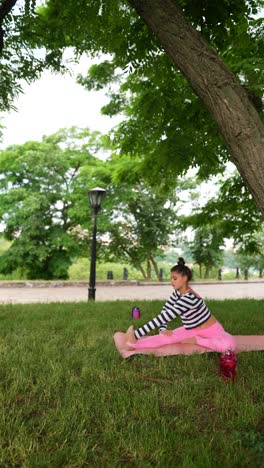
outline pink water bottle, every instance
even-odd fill
[[[132,318],[135,319],[140,319],[141,314],[140,311],[139,307],[133,307],[132,310]]]
[[[229,350],[226,350],[225,352],[221,354],[220,359],[220,374],[224,381],[227,382],[231,380],[231,378],[233,383],[234,383],[236,378],[236,370],[237,360],[236,356],[234,352]]]

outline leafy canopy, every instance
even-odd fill
[[[109,115],[124,114],[124,120],[113,136],[118,151],[124,154],[142,158],[141,171],[153,186],[158,184],[165,193],[175,185],[176,175],[185,173],[189,167],[196,167],[200,178],[207,178],[224,170],[229,154],[211,118],[188,84],[171,63],[155,38],[125,0],[96,0],[90,1],[50,0],[37,7],[33,1],[21,2],[21,7],[1,19],[5,34],[1,60],[2,74],[2,107],[8,107],[12,98],[18,90],[22,79],[34,80],[46,66],[56,70],[63,70],[63,51],[69,47],[73,48],[77,59],[83,52],[96,56],[101,53],[111,55],[107,61],[103,56],[102,63],[92,68],[86,77],[80,77],[79,81],[89,89],[107,87],[111,101],[102,111]],[[215,3],[202,0],[178,0],[178,4],[183,10],[193,26],[201,33],[224,60],[248,92],[258,111],[262,112],[263,72],[263,26],[261,18],[254,18],[264,3],[260,0],[227,0]],[[247,203],[248,197],[245,191],[245,197],[233,197],[237,204],[233,211],[239,216],[239,203]],[[254,219],[258,217],[258,211],[251,200]],[[229,212],[229,198],[223,198],[223,204]],[[232,199],[232,189],[222,192]]]
[[[255,203],[252,196],[246,188],[240,175],[236,172],[229,178],[220,182],[220,190],[202,207],[195,208],[191,214],[181,219],[181,225],[183,229],[188,226],[192,226],[194,230],[203,228],[212,229],[217,229],[218,234],[222,239],[226,238],[233,239],[237,250],[238,249],[251,254],[260,254],[259,236],[263,228],[264,223],[261,215],[256,209]]]
[[[141,163],[140,159],[134,160],[110,153],[108,142],[98,133],[83,129],[72,128],[68,130],[63,129],[53,135],[44,137],[42,142],[29,142],[23,145],[11,146],[0,153],[0,221],[5,224],[4,235],[11,243],[7,251],[1,256],[0,273],[7,274],[19,268],[30,279],[67,278],[68,268],[75,257],[89,255],[92,229],[92,214],[88,199],[88,190],[99,185],[107,188],[107,194],[99,220],[99,255],[106,260],[125,260],[139,268],[145,276],[143,263],[152,262],[157,274],[157,266],[154,259],[157,253],[162,254],[162,248],[169,244],[171,237],[175,232],[175,206],[177,199],[171,194],[165,195],[151,189],[143,180],[140,169]]]
[[[4,234],[6,239],[12,241],[10,247],[1,258],[0,273],[7,274],[20,267],[30,279],[45,278],[67,278],[67,271],[73,257],[81,254],[86,247],[87,239],[84,229],[90,225],[90,216],[87,192],[94,182],[93,171],[102,162],[92,154],[92,150],[98,143],[98,135],[85,130],[78,131],[74,128],[66,132],[65,129],[50,137],[44,137],[42,142],[29,142],[22,145],[12,146],[0,153],[0,219],[5,225]],[[83,224],[83,230],[78,229],[80,219]],[[86,144],[77,142],[80,137],[81,141],[86,137]],[[87,150],[91,143],[91,151]]]

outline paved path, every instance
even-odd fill
[[[0,303],[34,303],[87,301],[88,295],[88,290],[86,286],[42,287],[0,287]],[[156,300],[154,299],[166,300],[173,290],[169,284],[156,284],[154,285],[136,285],[122,286],[118,285],[108,286],[98,285],[96,292],[96,301],[102,301],[129,300]],[[228,299],[247,298],[264,299],[264,282],[252,282],[248,282],[196,283],[192,286],[202,297],[210,299]]]

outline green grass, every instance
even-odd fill
[[[131,322],[131,307],[135,303],[122,301],[70,304],[0,305],[0,350],[1,354],[0,377],[0,467],[120,467],[124,466],[137,467],[262,467],[264,450],[264,405],[263,401],[264,365],[263,352],[240,353],[238,357],[238,377],[235,385],[223,383],[218,375],[219,356],[216,352],[203,355],[158,357],[138,355],[124,361],[113,346],[112,335],[116,330],[125,330]],[[234,334],[263,334],[263,319],[264,301],[250,300],[208,301],[209,306],[228,331]],[[160,301],[145,301],[136,303],[141,307],[142,319],[135,324],[140,325],[159,311],[162,305]]]

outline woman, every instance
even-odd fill
[[[129,327],[126,336],[126,342],[129,349],[140,349],[155,348],[169,344],[180,343],[194,343],[218,352],[224,352],[227,350],[235,350],[235,342],[232,336],[224,330],[222,326],[211,313],[203,299],[189,286],[189,282],[192,276],[191,270],[186,266],[183,258],[179,258],[178,263],[171,270],[171,281],[174,291],[164,306],[160,314],[138,329],[134,330],[133,326]],[[172,330],[167,330],[167,323],[176,318],[178,315],[181,319],[183,326]],[[141,339],[142,337],[159,326],[160,334]]]

